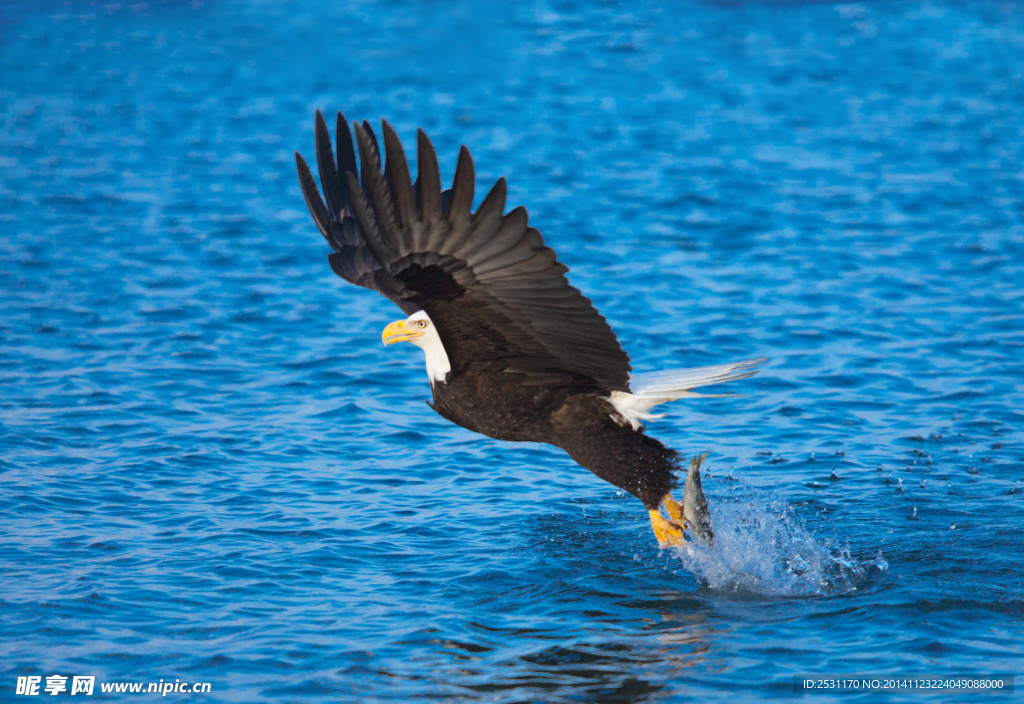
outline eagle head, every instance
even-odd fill
[[[386,326],[382,333],[382,340],[385,345],[409,341],[424,350],[426,357],[428,375],[432,385],[438,381],[444,381],[451,370],[451,365],[446,351],[435,326],[426,312],[422,310],[410,315],[407,319],[393,322]]]

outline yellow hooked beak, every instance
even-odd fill
[[[423,335],[423,332],[406,327],[406,321],[402,320],[393,322],[386,326],[382,333],[382,340],[385,345],[408,341],[414,339]]]

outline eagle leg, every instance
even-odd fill
[[[661,547],[678,546],[685,544],[685,536],[682,528],[664,517],[658,509],[650,509],[649,512],[652,528],[656,536]]]

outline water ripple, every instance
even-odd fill
[[[96,675],[100,681],[208,680],[211,701],[724,701],[790,696],[793,673],[1017,672],[1024,661],[1021,527],[1024,523],[1024,372],[1022,148],[1024,13],[1011,3],[688,3],[668,5],[333,3],[0,3],[0,474],[3,480],[0,635],[4,689],[25,675]],[[480,191],[500,176],[618,333],[639,372],[767,355],[772,361],[733,398],[677,405],[650,432],[688,455],[710,450],[705,481],[720,538],[716,549],[658,550],[642,507],[547,447],[493,442],[452,426],[431,412],[419,351],[381,348],[379,332],[399,311],[333,276],[295,180],[293,149],[311,155],[313,109],[389,119],[407,143],[422,125],[437,145],[443,176],[450,179],[460,143],[473,149]]]

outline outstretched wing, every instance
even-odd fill
[[[344,117],[339,111],[336,124],[337,162],[333,154],[328,128],[322,114],[317,110],[315,126],[315,141],[319,174],[326,202],[322,199],[308,165],[299,152],[295,154],[300,184],[306,203],[317,226],[334,251],[328,258],[332,270],[346,281],[375,290],[399,305],[409,315],[420,308],[402,297],[404,286],[391,275],[366,244],[352,207],[352,196],[346,174],[358,171],[351,133]],[[370,130],[370,139],[376,139]]]
[[[607,322],[565,276],[567,269],[529,223],[526,210],[520,206],[505,214],[506,181],[500,178],[473,214],[475,171],[468,149],[461,147],[451,192],[442,192],[436,152],[422,129],[418,133],[418,179],[413,184],[402,145],[387,121],[381,126],[387,161],[383,166],[376,138],[368,123],[353,125],[359,156],[359,178],[351,133],[341,113],[338,117],[336,163],[326,125],[318,111],[316,135],[318,167],[327,202],[322,201],[306,162],[296,153],[299,178],[310,212],[335,252],[329,256],[333,271],[348,281],[377,290],[409,313],[422,308],[436,325],[455,374],[495,362],[504,371],[524,374],[524,383],[593,383],[603,389],[628,391],[629,360]]]

